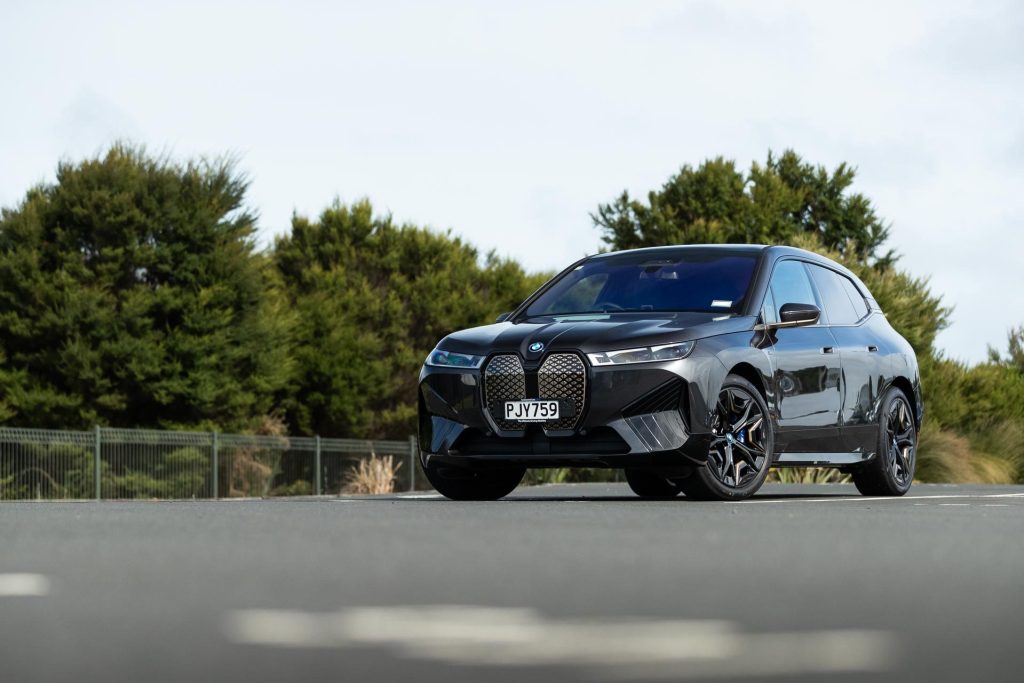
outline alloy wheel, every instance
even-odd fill
[[[887,466],[893,478],[900,487],[907,486],[914,470],[914,461],[916,454],[916,437],[914,425],[910,410],[906,400],[901,396],[892,401],[888,410],[886,422],[886,448]]]
[[[768,456],[766,449],[767,416],[763,412],[759,403],[750,393],[742,388],[733,386],[723,389],[719,394],[714,426],[712,430],[713,438],[709,449],[708,468],[719,482],[730,488],[740,488],[754,480],[763,469],[768,466]]]

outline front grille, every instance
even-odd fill
[[[586,368],[580,356],[574,353],[556,353],[548,356],[538,371],[538,397],[542,399],[567,399],[573,401],[575,409],[571,415],[544,424],[545,431],[568,430],[574,429],[583,414],[586,389]]]
[[[518,356],[513,354],[495,355],[489,362],[484,373],[484,389],[487,408],[498,429],[505,431],[521,431],[525,428],[520,423],[504,420],[503,402],[526,399],[526,384],[523,366]]]

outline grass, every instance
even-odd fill
[[[799,468],[775,468],[770,471],[766,481],[768,483],[799,484],[827,484],[836,483],[843,484],[852,482],[851,476],[834,468],[806,467]]]
[[[393,456],[389,455],[379,457],[375,454],[371,454],[370,457],[360,460],[358,464],[350,468],[345,477],[345,482],[341,490],[341,494],[358,494],[367,495],[388,494],[393,492],[397,473],[401,467],[401,463],[396,463]]]
[[[624,480],[620,470],[597,468],[536,468],[527,470],[522,485],[532,485],[578,483],[609,482],[616,482]]]
[[[924,482],[948,482],[994,484],[1009,484],[1015,482],[1024,462],[1020,444],[1024,442],[1024,431],[1018,423],[1003,420],[981,433],[966,436],[952,432],[926,422],[919,435],[917,473],[917,478]]]

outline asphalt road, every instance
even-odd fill
[[[699,680],[1020,680],[1024,632],[1024,487],[915,486],[904,499],[865,499],[846,486],[771,486],[744,503],[646,502],[632,497],[624,486],[580,485],[521,489],[509,499],[493,503],[455,503],[434,497],[200,502],[0,503],[0,681],[326,681]]]

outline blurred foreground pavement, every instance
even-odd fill
[[[319,680],[357,681],[684,680],[1020,680],[1019,644],[1024,628],[1024,487],[914,486],[903,499],[866,499],[847,486],[766,486],[758,497],[740,504],[639,501],[624,485],[571,485],[520,489],[508,499],[492,503],[452,503],[433,494],[261,501],[0,503],[0,680],[9,681],[236,681]]]

